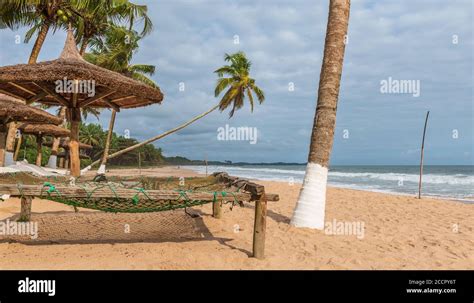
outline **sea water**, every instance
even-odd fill
[[[331,166],[328,179],[329,186],[364,190],[377,192],[396,193],[400,194],[417,195],[418,191],[419,171],[419,166]],[[474,166],[438,166],[424,165],[422,195],[460,200],[470,203],[474,203]],[[305,165],[224,165],[222,166],[208,166],[208,173],[224,171],[231,175],[246,178],[260,180],[290,182],[301,183],[305,173]],[[206,171],[206,166],[187,166],[186,168],[202,173]]]

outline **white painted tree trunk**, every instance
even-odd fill
[[[322,230],[324,228],[327,180],[328,176],[328,168],[315,163],[308,163],[306,169],[304,181],[291,222],[291,225],[298,227],[305,227]]]

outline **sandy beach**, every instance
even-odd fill
[[[82,209],[77,213],[69,206],[49,201],[34,199],[32,221],[38,222],[39,239],[0,237],[0,269],[474,269],[474,205],[445,200],[425,199],[329,187],[326,210],[326,223],[355,222],[363,225],[363,233],[341,235],[322,231],[291,227],[289,223],[301,185],[276,182],[257,181],[266,186],[266,191],[280,194],[280,202],[269,202],[268,209],[266,248],[266,257],[263,261],[251,258],[253,221],[254,212],[253,205],[231,209],[225,206],[222,220],[213,218],[210,204],[194,208],[190,211],[201,216],[193,218],[185,214],[183,210],[142,214],[112,214]],[[174,167],[134,170],[111,170],[113,175],[138,174],[152,176],[196,176],[194,172]],[[0,203],[0,220],[16,219],[20,210],[19,199],[10,199]]]

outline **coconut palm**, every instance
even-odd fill
[[[345,40],[348,27],[350,7],[350,0],[330,0],[324,54],[320,77],[317,105],[312,132],[310,148],[304,181],[291,222],[294,226],[324,229],[324,221],[326,197],[326,189],[330,156],[333,144],[338,97],[345,49]]]
[[[3,0],[0,9],[0,28],[8,28],[15,30],[21,27],[28,27],[29,29],[25,35],[25,44],[37,33],[36,39],[29,58],[28,63],[34,63],[36,62],[42,46],[50,29],[56,30],[60,26],[68,22],[73,17],[73,13],[69,1],[57,0]]]
[[[245,98],[247,96],[253,113],[254,104],[253,93],[255,93],[260,104],[264,101],[265,97],[264,92],[259,87],[255,85],[255,80],[249,77],[251,63],[242,51],[231,55],[227,54],[225,56],[225,61],[230,62],[230,65],[226,65],[216,70],[215,73],[217,73],[219,78],[215,90],[215,96],[218,97],[223,90],[228,89],[220,101],[219,106],[220,111],[223,111],[231,106],[233,107],[228,116],[232,117],[235,111],[243,107]],[[224,77],[225,74],[229,77]]]
[[[143,36],[139,35],[136,31],[120,26],[109,26],[102,36],[97,36],[90,40],[91,52],[84,54],[84,58],[91,63],[117,72],[142,82],[153,87],[157,87],[156,83],[148,77],[153,75],[155,71],[155,66],[142,64],[131,64],[132,59],[139,46],[138,42]],[[101,163],[98,174],[104,174],[114,127],[116,115],[116,111],[112,110],[108,131]]]
[[[255,94],[260,104],[265,100],[265,94],[255,83],[254,79],[250,77],[250,71],[251,63],[243,52],[239,52],[230,55],[226,53],[224,59],[231,64],[220,68],[215,71],[219,78],[216,85],[215,92],[217,98],[227,87],[228,89],[218,104],[207,111],[176,127],[156,136],[124,149],[116,152],[106,157],[106,159],[111,159],[158,140],[182,129],[202,118],[219,108],[222,111],[232,106],[230,117],[233,117],[235,111],[243,107],[245,98],[248,97],[251,108],[253,112],[254,102],[253,92]],[[99,163],[99,161],[95,161],[88,168]],[[224,77],[225,74],[230,77]]]
[[[73,5],[80,16],[74,26],[76,30],[76,37],[81,41],[80,54],[83,55],[92,39],[104,36],[109,27],[127,22],[131,31],[135,23],[143,22],[142,36],[151,32],[153,25],[147,14],[147,5],[137,5],[128,1],[116,0],[110,0],[106,1],[100,0],[91,0],[87,1],[79,0],[74,0]]]

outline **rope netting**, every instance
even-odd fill
[[[70,185],[70,181],[66,178],[50,178],[45,183],[44,178],[39,180],[33,179],[29,175],[27,183],[41,185],[41,194],[37,198],[49,200],[76,207],[93,209],[108,212],[140,213],[151,212],[157,212],[189,207],[212,203],[230,204],[231,209],[237,204],[241,205],[232,191],[228,192],[227,186],[218,182],[215,177],[178,178],[174,177],[160,178],[144,178],[136,179],[130,178],[126,179],[110,178],[108,182],[94,182],[83,180],[74,180],[74,185],[83,189],[86,193],[86,197],[77,198],[63,195],[57,187]],[[158,199],[152,199],[147,191],[156,189],[163,190],[172,190],[178,192],[178,198],[173,200]],[[189,199],[188,193],[203,192],[212,193],[212,200],[201,200]],[[136,191],[132,198],[124,198],[116,191],[121,188],[132,189]],[[97,197],[93,195],[97,190],[105,188],[110,191],[111,197]],[[16,183],[19,191],[23,197],[21,186],[23,179]],[[226,201],[222,198],[232,195],[233,199]],[[11,179],[19,179],[17,174]]]

